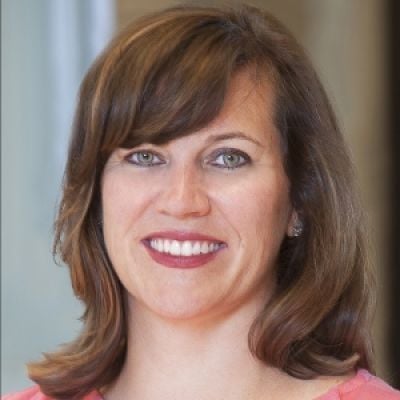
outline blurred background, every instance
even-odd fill
[[[1,373],[2,393],[21,389],[31,384],[26,375],[25,362],[39,358],[42,352],[54,350],[58,345],[72,339],[80,329],[81,306],[73,296],[66,268],[55,265],[51,256],[52,225],[57,205],[73,112],[79,83],[89,65],[113,34],[133,19],[147,12],[179,3],[166,0],[1,0],[1,127],[2,131],[1,162],[1,260],[2,264],[1,289]],[[400,247],[400,212],[397,205],[400,200],[400,159],[396,156],[400,150],[400,27],[400,3],[396,0],[257,0],[244,2],[267,9],[284,22],[306,48],[329,94],[354,157],[361,191],[371,230],[372,256],[378,274],[379,303],[374,330],[378,375],[400,388],[400,347],[397,343],[400,336]]]

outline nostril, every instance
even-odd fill
[[[176,216],[199,215],[197,216],[206,215],[210,210],[210,201],[206,192],[198,188],[190,190],[177,190],[174,186],[157,199],[158,203],[157,207],[160,212]]]

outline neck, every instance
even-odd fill
[[[187,398],[196,399],[200,398],[209,399],[221,398],[228,399],[258,399],[257,392],[264,393],[264,399],[266,378],[270,378],[268,382],[275,382],[282,373],[254,358],[248,349],[248,331],[260,307],[253,304],[246,304],[238,310],[222,317],[206,321],[193,320],[189,321],[171,320],[155,314],[138,304],[132,303],[130,307],[130,314],[135,316],[129,320],[129,333],[127,358],[121,375],[107,393],[107,399],[129,398],[129,394],[139,399],[180,399]]]
[[[125,364],[119,377],[106,391],[104,400],[128,399],[132,398],[144,400],[211,399],[238,400],[259,400],[271,397],[276,400],[291,399],[295,400],[314,399],[349,377],[322,377],[318,379],[304,381],[293,378],[281,371],[258,360],[251,355],[248,346],[248,331],[259,309],[253,304],[248,304],[235,312],[212,321],[199,320],[187,321],[179,321],[161,317],[133,302],[130,306],[130,315],[134,315],[129,322],[128,350]]]

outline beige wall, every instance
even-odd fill
[[[304,2],[308,9],[316,14],[306,33],[306,44],[327,88],[352,151],[356,166],[361,190],[371,232],[371,239],[373,262],[376,268],[378,281],[378,308],[375,325],[375,338],[379,373],[390,381],[390,375],[385,362],[385,342],[388,302],[386,287],[388,263],[389,203],[389,134],[388,130],[386,70],[385,19],[385,2],[378,0],[345,0],[325,1],[315,0]]]
[[[380,292],[375,332],[379,375],[389,378],[385,360],[385,337],[386,325],[385,312],[387,305],[385,290],[387,260],[388,210],[388,141],[385,69],[385,39],[384,35],[385,15],[384,2],[380,0],[254,0],[247,3],[266,8],[273,13],[287,25],[303,44],[310,54],[332,100],[347,139],[351,146],[359,178],[360,186],[372,232],[372,244],[375,250],[373,261],[377,268]],[[119,26],[123,26],[134,18],[147,12],[179,3],[171,0],[149,0],[143,1],[117,0]]]

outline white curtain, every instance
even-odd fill
[[[51,256],[52,226],[56,209],[72,119],[79,83],[85,71],[113,33],[115,17],[114,0],[2,0],[2,42],[1,46],[2,80],[1,84],[2,108],[1,184],[2,188],[1,214],[2,262],[2,301],[1,370],[2,394],[31,385],[26,376],[25,362],[38,359],[42,352],[54,350],[59,344],[72,340],[80,328],[78,320],[82,311],[80,304],[73,298],[67,270],[56,266]]]

